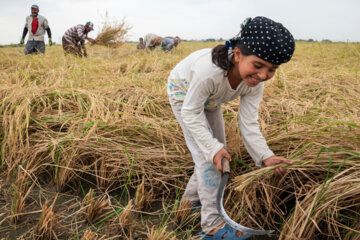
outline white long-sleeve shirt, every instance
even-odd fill
[[[244,143],[247,150],[257,166],[261,166],[263,160],[275,154],[269,148],[260,130],[258,122],[258,110],[262,97],[264,86],[263,81],[254,87],[249,87],[242,81],[235,90],[231,88],[230,84],[224,70],[212,63],[211,53],[212,49],[202,49],[191,54],[175,66],[168,79],[168,93],[171,105],[182,101],[182,106],[181,115],[184,122],[207,159],[207,161],[212,162],[215,155],[220,149],[224,147],[217,139],[213,137],[208,127],[204,110],[208,109],[221,107],[221,104],[235,99],[240,96],[239,115],[239,126]]]

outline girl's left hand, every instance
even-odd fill
[[[269,166],[278,165],[276,164],[284,163],[289,165],[293,163],[292,162],[283,157],[274,155],[264,160],[263,161],[264,165],[268,167]],[[276,168],[275,168],[274,172],[276,176],[281,176],[283,175],[288,171],[282,167],[278,167]]]

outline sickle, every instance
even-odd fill
[[[239,224],[232,220],[226,213],[223,206],[223,196],[225,187],[229,178],[230,172],[230,168],[228,160],[224,158],[222,162],[223,168],[223,174],[221,178],[220,185],[217,193],[216,200],[216,205],[217,209],[221,216],[228,225],[232,227],[232,228],[244,233],[255,235],[265,235],[274,232],[274,230],[257,230],[246,227]]]
[[[16,45],[16,46],[19,53],[22,54],[21,50],[20,52],[19,44]]]

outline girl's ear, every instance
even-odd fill
[[[242,55],[240,49],[236,47],[234,49],[234,60],[235,62],[239,62],[241,58]]]

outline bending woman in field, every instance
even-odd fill
[[[264,82],[272,78],[280,64],[287,62],[291,59],[295,48],[294,38],[288,30],[281,24],[264,17],[257,17],[253,19],[246,19],[242,25],[240,33],[223,45],[219,45],[212,49],[204,49],[196,51],[177,64],[170,74],[168,81],[168,95],[173,112],[182,129],[186,143],[192,155],[195,166],[194,172],[189,181],[181,201],[188,201],[194,206],[201,206],[201,223],[203,239],[246,239],[251,236],[234,230],[226,224],[220,216],[215,204],[217,191],[221,179],[222,159],[225,158],[231,161],[231,157],[226,149],[225,128],[221,108],[221,104],[240,97],[239,114],[239,126],[245,147],[257,166],[270,166],[282,163],[291,164],[287,159],[275,155],[269,148],[260,130],[258,122],[258,110],[264,89]],[[275,175],[283,175],[286,171],[280,166],[275,169]]]

